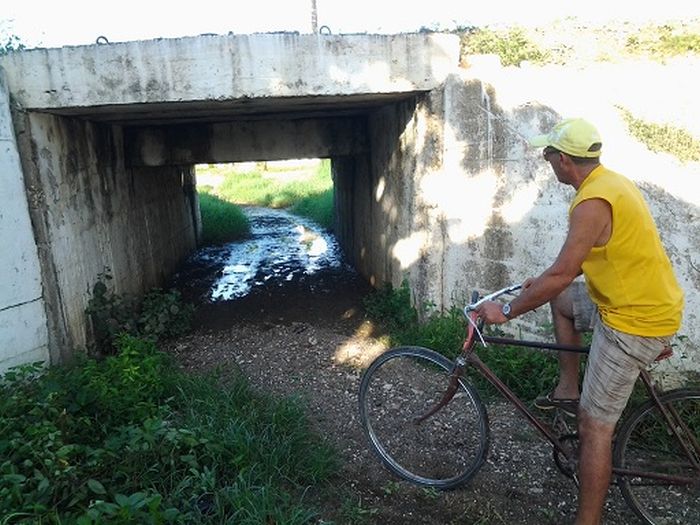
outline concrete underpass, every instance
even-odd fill
[[[2,141],[2,245],[14,247],[0,258],[5,278],[0,288],[0,369],[34,360],[62,361],[89,344],[91,333],[85,314],[89,288],[108,267],[118,294],[139,294],[160,284],[197,245],[200,226],[194,171],[195,164],[308,158],[331,158],[336,198],[336,232],[344,251],[361,275],[374,285],[409,279],[417,303],[431,303],[439,309],[459,302],[475,287],[487,290],[522,279],[557,254],[559,237],[543,238],[542,232],[564,229],[567,195],[538,163],[539,152],[529,150],[522,137],[547,127],[560,117],[552,108],[527,103],[510,109],[500,105],[494,87],[460,66],[458,36],[442,34],[340,35],[259,34],[196,37],[24,51],[0,57],[0,137]],[[690,303],[698,304],[693,272],[681,267],[682,280],[692,289]],[[545,311],[536,319],[520,327],[536,333]],[[698,204],[680,202],[693,213]]]

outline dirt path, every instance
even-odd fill
[[[492,438],[488,461],[471,484],[454,491],[442,493],[419,488],[393,478],[374,457],[366,444],[357,415],[357,391],[363,367],[383,349],[378,331],[365,319],[361,299],[369,290],[361,281],[338,275],[322,275],[310,280],[256,294],[241,301],[200,307],[197,316],[197,328],[192,334],[173,342],[169,348],[187,369],[204,370],[217,366],[239,367],[255,387],[278,394],[301,396],[316,429],[337,447],[342,461],[342,467],[329,498],[319,503],[322,508],[320,523],[350,524],[355,523],[396,525],[415,524],[571,524],[575,508],[575,486],[557,470],[548,447],[507,404],[497,401],[487,402]],[[634,516],[624,503],[617,488],[611,488],[605,524],[636,523]]]

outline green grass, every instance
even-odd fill
[[[278,399],[254,391],[239,374],[223,377],[184,375],[153,343],[127,336],[121,339],[119,353],[100,361],[85,359],[71,367],[54,367],[42,372],[38,366],[11,370],[0,383],[0,523],[76,523],[80,525],[103,523],[231,523],[252,524],[269,523],[308,524],[316,512],[305,500],[305,487],[323,483],[337,468],[336,452],[311,431],[301,403],[293,399]]]
[[[695,162],[700,161],[700,142],[692,135],[683,129],[674,126],[658,124],[634,117],[632,113],[624,108],[618,107],[631,135],[641,142],[651,151],[670,153],[683,162]]]
[[[330,160],[321,160],[316,168],[302,170],[273,163],[258,163],[244,171],[234,164],[206,166],[197,167],[198,176],[216,176],[224,180],[215,188],[209,187],[200,187],[200,196],[206,195],[215,200],[217,214],[202,214],[203,229],[211,232],[207,238],[216,238],[218,232],[227,230],[221,225],[228,213],[234,213],[234,209],[246,205],[276,208],[288,208],[295,214],[310,218],[326,229],[332,229],[334,222],[334,196]],[[224,209],[224,203],[233,207]],[[213,206],[213,204],[203,203],[202,205]]]
[[[248,219],[241,208],[207,191],[199,191],[200,210],[202,219],[202,240],[207,245],[223,243],[243,238],[249,234],[250,228]]]
[[[519,65],[523,60],[541,64],[547,62],[548,54],[529,39],[522,28],[513,27],[505,30],[494,30],[486,28],[480,29],[474,29],[465,33],[461,37],[461,55],[476,54],[495,54],[499,56],[504,66]]]
[[[389,332],[390,346],[407,345],[423,346],[437,351],[450,358],[456,357],[460,351],[465,335],[466,321],[461,310],[454,308],[443,314],[437,314],[430,316],[422,323],[418,321],[418,311],[411,305],[409,285],[405,281],[398,290],[388,286],[369,295],[365,301],[365,307],[369,316],[383,326]],[[508,346],[490,346],[478,349],[478,356],[519,396],[525,400],[533,399],[544,392],[550,390],[555,383],[558,375],[558,362],[555,354],[531,349]],[[469,377],[483,393],[492,396],[496,394],[495,389],[476,372]]]

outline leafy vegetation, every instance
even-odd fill
[[[26,47],[19,37],[13,33],[11,20],[0,20],[0,56],[5,55],[13,51],[17,51],[25,49]]]
[[[495,54],[499,56],[504,66],[519,65],[524,61],[529,61],[535,63],[543,63],[547,61],[549,55],[529,39],[522,28],[515,27],[504,30],[480,29],[474,29],[464,34],[461,39],[461,54]]]
[[[670,153],[683,162],[700,161],[700,142],[692,135],[683,129],[666,124],[661,125],[635,118],[631,112],[623,108],[619,108],[631,134],[645,145],[652,151]]]
[[[99,276],[97,281],[93,287],[86,311],[91,321],[95,343],[95,350],[108,354],[114,353],[119,337],[126,334],[138,337],[154,342],[184,334],[189,330],[194,307],[182,301],[180,293],[175,290],[166,291],[161,289],[154,289],[148,292],[141,301],[115,294],[109,287],[111,276],[108,271]]]
[[[675,56],[700,53],[700,37],[697,20],[674,23],[633,27],[628,24],[581,27],[575,19],[569,20],[563,19],[545,27],[527,29],[517,26],[499,29],[469,27],[457,29],[456,33],[461,36],[461,54],[497,54],[505,66],[518,65],[525,61],[537,64],[564,64],[579,60],[584,56],[599,61],[608,61],[628,57],[639,57],[661,61]]]
[[[452,358],[458,356],[465,334],[466,322],[460,309],[454,308],[443,314],[433,314],[423,322],[419,322],[418,311],[412,306],[410,290],[406,281],[397,290],[389,285],[368,296],[365,302],[365,307],[369,316],[384,326],[389,333],[391,346],[414,345],[428,347]],[[556,381],[558,370],[558,363],[555,355],[531,349],[501,346],[492,346],[478,349],[479,357],[517,394],[524,399],[532,399],[551,388]],[[483,392],[496,393],[492,386],[477,374],[473,374],[471,378]]]
[[[632,54],[645,56],[657,60],[680,55],[691,54],[700,54],[700,34],[677,29],[669,25],[662,25],[649,28],[637,34],[629,36],[625,44],[625,49]]]
[[[39,364],[10,370],[0,382],[0,523],[91,524],[237,523],[248,524],[272,523],[307,524],[315,512],[304,502],[303,491],[309,484],[322,482],[335,470],[336,458],[334,451],[311,432],[301,406],[294,400],[278,400],[254,392],[240,375],[196,377],[180,372],[153,342],[124,335],[117,337],[117,354],[100,361],[86,358],[71,367],[53,367],[44,371]]]

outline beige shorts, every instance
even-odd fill
[[[628,334],[611,328],[601,321],[596,308],[588,296],[583,283],[573,283],[578,287],[583,284],[582,292],[585,297],[581,297],[581,289],[573,289],[574,318],[576,327],[588,332],[593,327],[593,334],[584,377],[579,407],[596,420],[614,424],[618,420],[626,405],[640,371],[649,366],[670,343],[671,336],[665,337],[645,337]]]
[[[578,281],[574,281],[570,286],[573,309],[574,325],[576,330],[580,332],[589,332],[593,331],[595,324],[598,319],[598,314],[596,306],[591,299],[588,293],[585,282]]]

